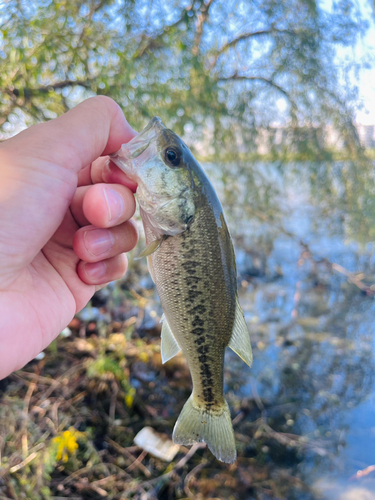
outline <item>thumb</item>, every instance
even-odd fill
[[[61,223],[76,190],[78,172],[102,154],[113,152],[135,135],[125,118],[119,106],[111,99],[104,97],[95,97],[85,101],[61,117],[46,123],[33,126],[1,144],[0,153],[0,260],[7,264],[8,271],[30,262],[52,236]]]

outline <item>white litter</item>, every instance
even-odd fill
[[[179,445],[174,444],[172,440],[169,439],[167,435],[158,433],[153,429],[153,428],[146,426],[135,436],[134,441],[135,444],[156,457],[161,459],[167,462],[171,462],[179,451]]]

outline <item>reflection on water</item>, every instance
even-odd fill
[[[358,479],[353,477],[357,472],[375,464],[375,304],[371,286],[375,281],[373,246],[362,247],[354,241],[345,241],[345,217],[333,211],[323,216],[320,207],[294,186],[284,193],[282,231],[267,223],[254,228],[249,220],[234,227],[236,239],[242,247],[237,249],[240,280],[240,299],[251,333],[255,364],[250,371],[231,352],[227,352],[227,389],[232,406],[239,396],[245,409],[247,400],[256,401],[257,409],[249,412],[238,428],[243,433],[256,414],[261,421],[257,437],[269,436],[270,442],[265,448],[264,459],[282,471],[286,468],[307,487],[298,492],[293,485],[293,495],[286,498],[321,498],[347,500],[375,500],[375,471]],[[285,445],[281,455],[277,449],[280,442]],[[365,283],[367,293],[357,286]],[[272,436],[275,429],[280,435]]]

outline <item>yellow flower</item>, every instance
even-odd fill
[[[145,363],[147,363],[149,361],[149,357],[147,353],[145,352],[141,352],[139,355],[139,360]]]
[[[69,458],[69,455],[73,455],[78,448],[77,438],[82,434],[73,428],[75,427],[70,427],[69,430],[65,431],[59,435],[53,438],[52,442],[57,445],[56,460],[60,461],[67,462]]]
[[[136,393],[135,389],[132,386],[127,393],[125,397],[125,402],[127,407],[130,408],[133,406],[134,398],[134,397]]]

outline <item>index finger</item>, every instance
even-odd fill
[[[135,194],[138,185],[132,180],[127,177],[125,173],[118,168],[107,155],[103,157],[100,157],[79,172],[78,179],[78,186],[86,186],[91,184],[102,183],[121,184],[126,186]]]
[[[123,143],[127,142],[137,134],[127,122],[118,103],[105,96],[97,96],[86,100],[74,108],[58,118],[29,128],[8,141],[9,146],[18,140],[20,153],[26,150],[29,155],[63,166],[77,173],[100,156],[109,154],[118,150]],[[41,133],[35,133],[38,128]]]

